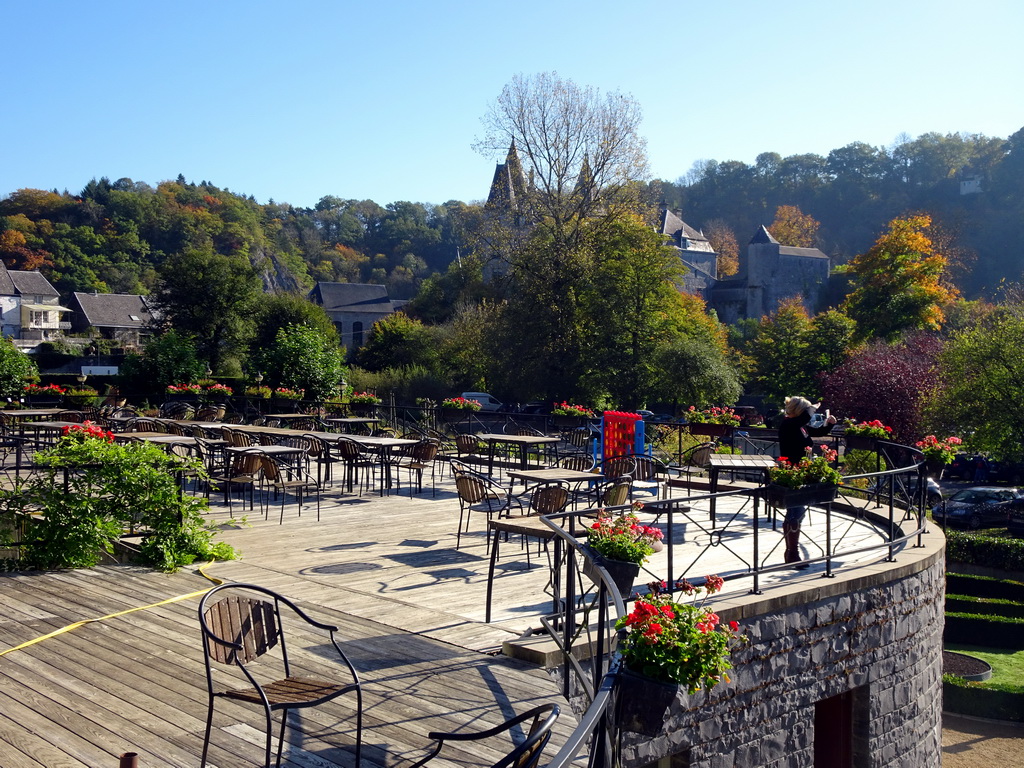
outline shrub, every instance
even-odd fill
[[[987,536],[950,529],[946,533],[946,553],[947,561],[1013,571],[1024,571],[1024,540]]]
[[[18,349],[10,339],[2,339],[0,343],[0,397],[7,398],[17,398],[21,396],[22,388],[25,380],[38,375],[36,367],[29,357]]]
[[[100,561],[102,551],[113,552],[113,544],[128,528],[141,531],[144,562],[169,572],[198,558],[229,558],[234,554],[227,544],[212,544],[213,533],[205,524],[201,513],[207,508],[206,500],[180,494],[175,469],[200,469],[199,463],[186,461],[164,452],[159,446],[145,443],[115,444],[112,434],[88,423],[67,429],[54,447],[36,454],[36,462],[46,468],[27,482],[21,492],[11,497],[8,509],[43,513],[32,516],[21,555],[28,566],[44,569],[93,566]]]

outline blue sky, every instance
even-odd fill
[[[1024,4],[1016,0],[861,0],[855,3],[738,0],[486,2],[350,2],[346,0],[117,2],[0,1],[4,27],[6,108],[0,123],[0,197],[22,187],[79,191],[92,177],[129,178],[154,185],[179,174],[267,200],[311,207],[324,195],[389,202],[400,200],[437,203],[485,198],[496,158],[480,156],[470,147],[483,131],[480,118],[514,74],[553,71],[582,85],[630,93],[641,103],[653,177],[676,180],[701,158],[753,162],[759,152],[820,153],[857,141],[889,147],[900,134],[966,132],[1005,137],[1024,127],[1024,52],[1018,36],[1024,27]]]

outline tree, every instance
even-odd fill
[[[939,330],[944,319],[943,308],[952,302],[957,294],[956,290],[943,284],[942,279],[947,260],[934,250],[932,242],[923,232],[931,225],[931,217],[922,214],[891,220],[886,231],[868,251],[854,258],[849,266],[856,287],[843,304],[845,312],[856,321],[861,338],[874,337],[891,340],[906,331],[918,329]]]
[[[259,360],[272,385],[304,390],[307,400],[322,401],[338,396],[338,387],[345,373],[343,354],[337,343],[337,339],[315,327],[304,325],[290,325],[280,329],[273,345],[259,356]]]
[[[938,374],[939,386],[928,406],[929,423],[934,429],[950,433],[969,434],[971,447],[975,450],[990,452],[1001,460],[1024,460],[1024,304],[1015,301],[994,309],[972,326],[953,333],[939,356]]]
[[[878,419],[893,427],[895,440],[914,442],[922,436],[925,404],[934,391],[938,380],[937,358],[943,344],[934,334],[916,333],[895,344],[875,340],[855,352],[835,370],[821,376],[821,393],[825,402],[839,418],[851,418],[858,421]]]
[[[489,132],[478,148],[486,152],[512,145],[505,167],[521,162],[525,176],[514,173],[513,186],[518,192],[510,212],[491,211],[491,244],[498,244],[508,263],[509,300],[501,310],[492,343],[505,366],[510,387],[519,399],[527,400],[539,395],[551,400],[574,396],[590,365],[587,358],[592,330],[585,299],[603,237],[623,216],[641,211],[646,169],[645,144],[637,132],[641,113],[634,99],[617,93],[605,95],[547,73],[529,77],[516,77],[504,90],[483,120]]]
[[[810,396],[814,389],[814,380],[806,365],[807,335],[811,327],[811,322],[799,298],[791,298],[782,302],[774,314],[761,318],[756,335],[750,342],[745,352],[753,361],[753,386],[769,403],[781,406],[786,396],[797,395]]]
[[[241,353],[252,332],[252,316],[261,292],[256,271],[246,259],[235,256],[227,256],[208,250],[193,249],[169,256],[160,270],[160,284],[154,297],[166,323],[180,332],[191,335],[195,338],[200,356],[208,361],[213,371],[218,371],[224,358]]]
[[[635,216],[624,216],[605,229],[602,238],[592,246],[596,259],[592,284],[585,301],[593,336],[590,359],[595,378],[617,406],[632,409],[641,406],[651,394],[657,374],[654,354],[658,346],[676,336],[684,322],[676,283],[681,279],[681,264],[673,249],[666,246],[664,237]]]
[[[820,225],[812,216],[805,214],[796,206],[783,205],[776,209],[775,217],[768,229],[781,244],[788,246],[809,248],[814,246],[816,233]]]
[[[21,397],[26,380],[34,377],[38,373],[35,363],[23,352],[17,348],[11,339],[3,338],[0,342],[0,397],[16,399]]]
[[[336,346],[340,345],[337,329],[323,308],[300,295],[284,293],[267,296],[257,304],[254,321],[254,332],[250,346],[252,350],[257,351],[269,348],[276,341],[279,330],[290,325],[302,325],[314,328],[322,335]]]
[[[708,222],[705,228],[705,233],[711,246],[718,255],[718,275],[720,279],[737,274],[739,269],[739,248],[737,240],[733,231],[724,219],[717,218]]]
[[[128,354],[120,370],[120,388],[122,392],[158,401],[163,399],[167,385],[196,382],[203,374],[206,366],[198,359],[196,346],[193,340],[175,330],[168,330],[147,343],[141,355]]]
[[[657,352],[655,359],[657,375],[656,393],[659,398],[672,402],[678,407],[692,405],[703,407],[715,405],[730,405],[736,402],[742,392],[737,372],[729,362],[722,349],[706,339],[691,337],[682,337],[663,345]]]
[[[412,319],[402,312],[395,312],[375,322],[370,331],[366,343],[359,351],[357,358],[359,365],[372,371],[416,365],[432,370],[436,368],[438,354],[437,333],[434,328],[426,326],[418,320]]]

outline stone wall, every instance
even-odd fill
[[[931,545],[903,550],[895,563],[882,563],[867,571],[818,581],[821,585],[768,599],[752,596],[740,604],[715,606],[724,621],[738,620],[750,643],[733,653],[733,681],[691,696],[681,692],[666,714],[662,731],[654,737],[628,731],[622,733],[622,765],[626,768],[647,765],[669,755],[672,768],[723,768],[727,766],[756,766],[760,768],[795,768],[814,765],[815,713],[817,702],[851,691],[853,766],[923,768],[941,764],[942,648],[944,585],[944,550],[931,533]],[[619,705],[629,710],[630,700],[645,697],[623,696]]]

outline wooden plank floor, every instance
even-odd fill
[[[234,519],[216,498],[209,518],[222,528],[221,536],[241,551],[242,560],[214,564],[207,573],[222,580],[257,583],[293,598],[319,618],[340,625],[343,644],[363,679],[366,696],[363,764],[370,766],[398,766],[422,753],[430,730],[485,727],[543,701],[559,701],[557,687],[546,673],[494,654],[503,641],[522,635],[550,608],[545,557],[534,555],[529,570],[517,545],[505,545],[495,584],[495,623],[483,623],[487,565],[483,518],[475,519],[456,550],[458,505],[450,479],[439,485],[437,495],[354,496],[334,488],[325,494],[319,523],[312,503],[301,511],[289,499],[283,525],[278,524],[279,507],[271,506],[269,521],[257,509],[242,520],[240,504],[234,503]],[[195,609],[198,597],[99,621],[0,657],[0,768],[116,765],[120,752],[139,751],[142,766],[198,766],[206,713],[206,689]],[[148,605],[211,586],[194,568],[168,575],[133,566],[110,565],[75,572],[0,574],[0,649],[8,648],[74,622]],[[285,764],[297,766],[353,765],[351,708],[343,700],[291,718]],[[223,768],[262,763],[262,724],[256,707],[218,701],[210,762]],[[695,575],[730,570],[750,547],[749,536],[729,533],[723,546],[708,547],[707,527],[696,517],[679,525],[676,539],[689,544]],[[331,673],[324,637],[300,631],[302,667],[312,673]],[[455,765],[489,764],[497,754],[476,747],[451,754]],[[556,748],[576,724],[565,706],[552,745]],[[719,505],[719,519],[747,514],[731,502]],[[877,535],[863,525],[852,534],[862,540]],[[812,515],[809,533],[822,524],[824,515]]]

